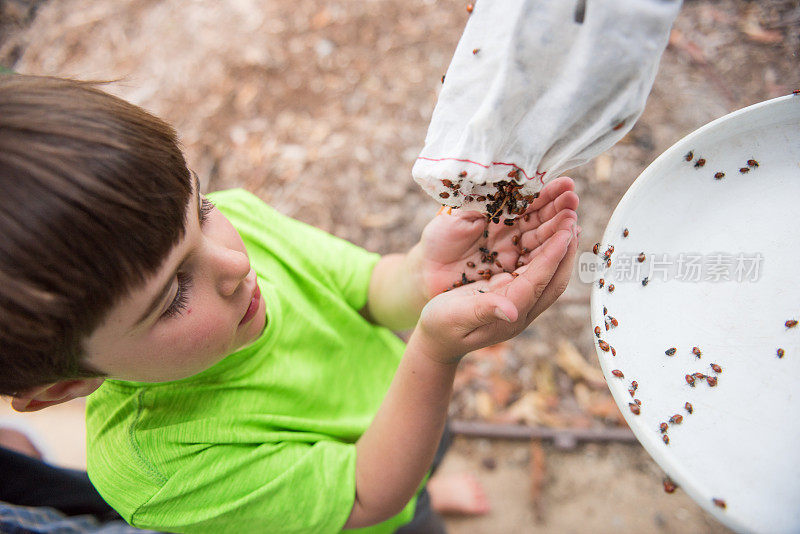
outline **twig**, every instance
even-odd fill
[[[531,504],[536,522],[540,524],[544,522],[544,509],[542,503],[542,491],[544,484],[546,473],[546,461],[544,449],[540,440],[533,439],[531,443],[530,468],[530,492]]]

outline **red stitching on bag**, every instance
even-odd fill
[[[449,157],[443,158],[433,158],[420,156],[416,159],[420,159],[430,161],[443,161],[447,160],[475,164],[487,169],[492,165],[500,165],[513,167],[521,172],[528,181],[534,178],[538,178],[543,185],[543,177],[547,172],[535,172],[533,176],[529,176],[522,168],[513,163],[499,162],[493,162],[489,165],[466,159],[453,158]]]

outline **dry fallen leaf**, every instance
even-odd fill
[[[518,386],[502,377],[499,373],[493,373],[489,378],[489,392],[496,407],[503,407],[507,406],[514,393],[519,389]]]
[[[539,360],[536,366],[536,370],[534,374],[535,389],[542,395],[555,396],[557,395],[558,391],[556,383],[554,367],[550,360]]]
[[[534,426],[541,423],[541,414],[544,410],[546,405],[541,394],[537,392],[528,392],[502,412],[498,414],[495,420],[499,422],[518,423]]]
[[[499,413],[493,418],[494,422],[504,423],[523,424],[530,426],[538,425],[556,428],[570,426],[570,419],[556,412],[559,404],[559,397],[544,394],[534,391],[525,394],[505,410]]]
[[[575,381],[581,380],[587,382],[590,386],[597,387],[602,387],[606,384],[602,371],[587,362],[571,342],[562,339],[559,343],[555,360],[557,365],[571,378]]]
[[[574,396],[580,407],[584,412],[594,417],[613,422],[618,425],[624,423],[624,419],[615,402],[608,394],[598,391],[591,391],[584,383],[579,383],[574,386],[573,391]]]
[[[741,29],[750,40],[763,44],[776,44],[782,42],[783,38],[783,34],[779,31],[775,30],[767,30],[762,27],[759,20],[757,5],[752,5],[748,10],[746,16],[741,19]]]
[[[706,56],[700,47],[693,41],[685,37],[683,33],[679,30],[674,28],[671,31],[669,39],[669,45],[686,54],[695,63],[703,65],[707,63]]]
[[[592,404],[588,411],[589,414],[593,416],[618,425],[625,425],[625,420],[616,403],[613,399],[605,395],[603,395],[600,399]]]
[[[574,385],[573,390],[573,395],[576,401],[582,410],[587,412],[592,403],[592,393],[590,389],[584,383],[580,382]]]
[[[478,391],[475,395],[475,405],[477,414],[483,419],[487,420],[492,418],[495,412],[495,404],[490,394],[485,391]]]

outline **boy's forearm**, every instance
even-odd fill
[[[431,464],[444,428],[457,363],[445,364],[438,362],[433,354],[429,355],[432,347],[414,332],[386,396],[372,423],[356,444],[356,500],[345,528],[353,528],[371,525],[385,520],[399,513],[413,496]]]
[[[413,261],[414,249],[407,254],[392,254],[382,257],[376,265],[371,276],[366,310],[370,319],[375,323],[397,331],[406,330],[414,327],[427,300],[424,294],[423,286],[418,267],[414,269]]]

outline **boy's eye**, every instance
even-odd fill
[[[169,306],[164,312],[162,316],[166,318],[172,318],[180,315],[185,308],[188,302],[189,292],[192,282],[191,277],[186,273],[179,272],[177,275],[178,288],[175,296]]]
[[[212,212],[215,206],[212,202],[201,195],[200,199],[199,214],[199,221],[201,225],[205,223],[208,219],[208,215]]]

